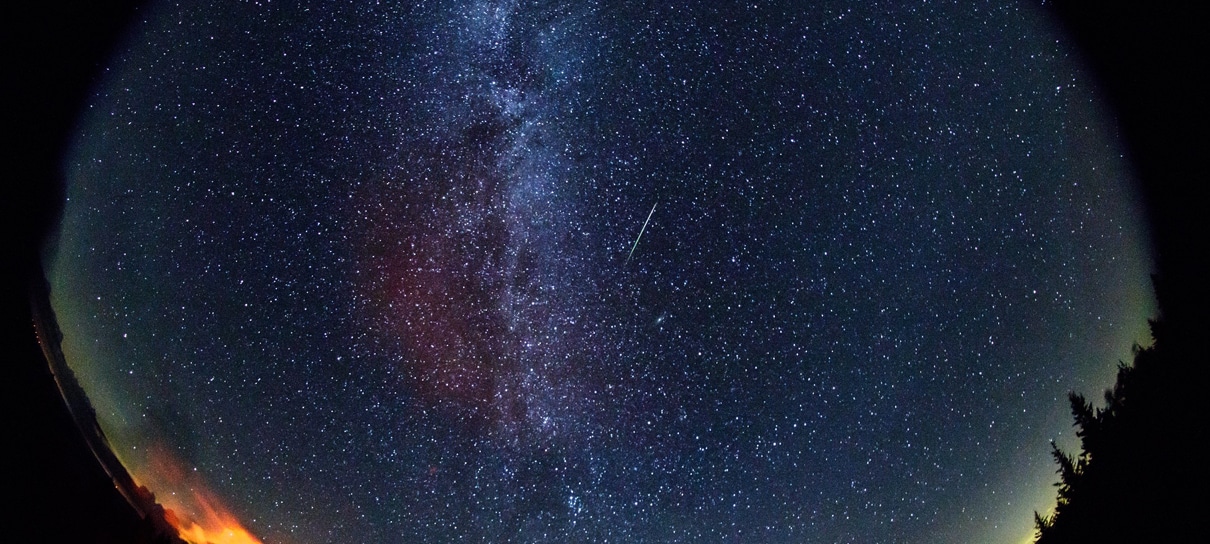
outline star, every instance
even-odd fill
[[[1032,513],[1053,502],[1047,439],[1070,440],[1065,392],[1104,388],[1150,317],[1148,243],[1118,144],[1064,38],[1035,12],[1014,7],[773,3],[699,6],[452,1],[435,4],[160,6],[148,11],[93,98],[65,164],[68,201],[48,269],[67,362],[79,379],[117,456],[158,498],[199,496],[173,504],[176,520],[215,533],[237,525],[263,541],[845,541],[946,542],[1018,539],[1032,535]],[[221,505],[223,523],[203,521],[213,505]]]

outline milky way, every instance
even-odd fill
[[[1070,439],[1065,393],[1105,388],[1149,317],[1148,251],[1127,168],[1079,64],[1032,6],[841,3],[657,4],[453,1],[422,4],[152,6],[100,84],[67,161],[68,203],[50,269],[65,351],[120,459],[159,496],[177,492],[158,470],[165,455],[196,473],[252,533],[272,542],[722,542],[957,542],[1019,539],[1031,534],[1032,511],[1051,507],[1049,438]]]

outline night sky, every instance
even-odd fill
[[[1153,314],[1150,249],[1133,181],[1110,119],[1066,40],[1033,4],[713,3],[702,5],[446,1],[427,3],[153,5],[103,76],[66,161],[67,200],[57,246],[48,250],[53,302],[64,336],[64,350],[118,456],[168,507],[202,525],[215,503],[266,542],[1015,542],[1033,535],[1033,511],[1053,506],[1055,474],[1047,440],[1072,441],[1066,393],[1106,388]]]

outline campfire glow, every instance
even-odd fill
[[[151,449],[149,472],[142,479],[146,480],[149,488],[156,492],[156,499],[165,509],[165,521],[174,528],[182,539],[192,544],[262,544],[261,540],[245,529],[235,514],[229,510],[195,470],[186,470],[172,453],[162,446]]]

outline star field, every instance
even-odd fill
[[[169,455],[205,481],[249,530],[269,542],[953,542],[1014,540],[1032,535],[1032,511],[1049,509],[1054,478],[1046,440],[1070,438],[1065,392],[1104,388],[1149,318],[1149,249],[1126,165],[1079,63],[1032,4],[725,3],[699,6],[594,2],[449,1],[425,3],[154,5],[106,74],[67,159],[68,200],[50,274],[66,352],[119,458],[158,495],[171,494],[157,458]]]

